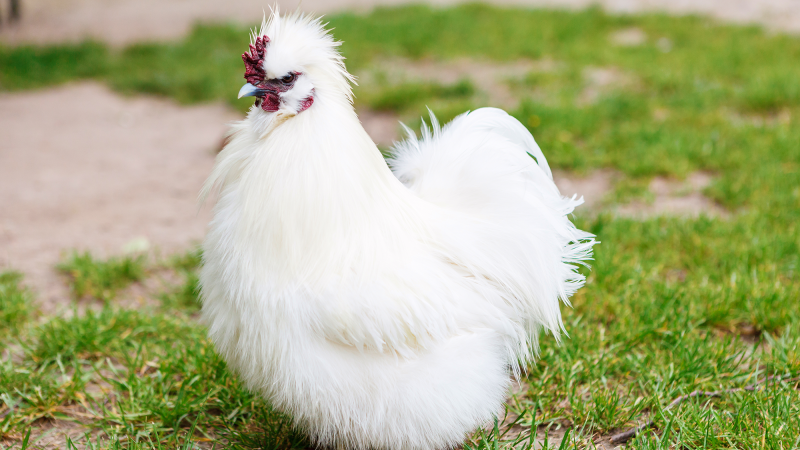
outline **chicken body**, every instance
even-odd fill
[[[538,333],[544,328],[558,336],[562,328],[559,305],[584,283],[574,264],[589,258],[594,237],[575,228],[566,217],[581,200],[562,197],[553,182],[546,160],[526,128],[501,110],[485,108],[461,116],[442,129],[434,122],[419,141],[413,136],[395,147],[390,169],[360,123],[351,105],[348,80],[328,35],[317,21],[296,15],[285,19],[274,15],[259,33],[271,37],[267,53],[292,54],[315,44],[330,51],[330,66],[319,56],[298,62],[299,84],[307,76],[313,99],[266,112],[258,101],[245,120],[233,125],[230,142],[220,154],[205,191],[218,188],[218,198],[204,247],[204,265],[201,275],[203,316],[219,352],[248,387],[262,393],[278,409],[290,414],[318,444],[361,449],[433,449],[457,446],[469,432],[491,420],[500,409],[508,390],[509,372],[518,372],[536,350]],[[263,63],[267,78],[285,69],[272,70],[269,55]],[[281,98],[293,95],[290,88]]]

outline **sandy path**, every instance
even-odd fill
[[[23,0],[24,14],[22,23],[0,29],[0,41],[9,43],[28,42],[59,42],[90,37],[118,45],[135,41],[169,39],[184,36],[196,21],[233,22],[252,24],[273,1],[267,0]],[[773,29],[800,33],[800,0],[489,0],[489,3],[538,7],[582,8],[597,3],[614,13],[627,13],[647,11],[664,11],[676,14],[704,14],[726,21],[763,24]],[[367,10],[373,6],[405,3],[409,0],[302,0],[302,9],[309,12],[327,13],[345,9]],[[293,9],[301,2],[297,0],[280,0],[279,4],[285,9]],[[458,3],[463,0],[427,0],[428,4],[445,5]]]
[[[174,251],[202,238],[209,215],[207,209],[197,214],[196,195],[213,163],[214,150],[222,138],[226,124],[236,116],[221,105],[181,107],[168,101],[149,98],[123,98],[100,85],[87,83],[31,93],[0,95],[0,224],[0,267],[9,266],[25,273],[38,292],[45,309],[67,293],[53,269],[63,251],[69,249],[88,249],[100,255],[119,254],[130,241],[146,239],[164,251]]]

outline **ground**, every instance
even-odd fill
[[[182,107],[168,101],[147,97],[125,98],[96,83],[82,83],[29,93],[3,94],[0,100],[0,132],[3,136],[3,174],[0,178],[0,187],[4,200],[0,208],[0,245],[5,263],[26,274],[35,287],[44,312],[55,312],[57,304],[69,298],[68,289],[53,268],[68,249],[89,249],[97,254],[107,256],[122,252],[125,246],[138,239],[166,253],[185,250],[202,237],[209,218],[208,209],[199,209],[196,203],[197,193],[213,163],[213,155],[229,122],[238,116],[221,105]],[[49,133],[32,133],[46,122]]]
[[[772,30],[724,26],[699,18],[607,15],[597,9],[575,12],[507,10],[470,5],[454,9],[415,7],[330,15],[350,68],[360,77],[356,105],[368,130],[384,150],[398,135],[397,119],[418,127],[427,104],[445,121],[466,109],[489,104],[507,109],[533,132],[549,159],[562,192],[586,197],[575,221],[601,239],[588,284],[564,311],[569,338],[560,344],[546,337],[536,363],[514,391],[507,420],[472,437],[464,447],[523,447],[529,435],[539,448],[547,435],[576,448],[611,446],[610,436],[651,418],[655,425],[627,445],[631,447],[794,448],[799,442],[797,377],[800,372],[798,249],[800,76],[798,39],[773,31],[790,30],[796,3],[741,3],[766,12],[747,16]],[[191,245],[202,237],[209,210],[196,208],[195,195],[221,144],[226,122],[241,116],[247,102],[233,99],[240,82],[244,25],[189,27],[195,19],[229,17],[245,8],[218,9],[212,2],[152,4],[145,14],[125,1],[97,3],[85,0],[67,14],[58,9],[69,3],[28,2],[30,23],[2,30],[4,41],[37,40],[39,47],[0,47],[0,242],[7,271],[0,278],[0,445],[21,445],[29,429],[36,446],[90,445],[143,448],[235,445],[241,448],[297,448],[308,444],[260,399],[242,389],[220,361],[195,320],[197,254]],[[672,399],[699,389],[718,394],[665,409]],[[703,11],[717,2],[669,2],[670,11]],[[715,17],[734,18],[744,7],[715,9]],[[630,2],[633,11],[658,6],[657,2]],[[108,43],[77,43],[86,32]],[[130,44],[143,39],[165,39],[168,43]],[[603,2],[617,12],[624,2]],[[77,41],[57,48],[49,42]]]

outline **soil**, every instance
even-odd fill
[[[553,178],[562,195],[567,196],[577,195],[579,197],[583,197],[584,203],[575,211],[580,212],[585,210],[592,211],[597,211],[602,208],[604,198],[613,186],[615,172],[610,170],[599,170],[583,176],[564,171],[555,170],[553,173]]]
[[[649,185],[649,191],[655,195],[652,202],[647,203],[640,201],[635,201],[628,204],[616,206],[613,209],[617,214],[636,218],[645,218],[660,215],[697,216],[701,214],[714,217],[726,217],[730,215],[728,211],[702,194],[702,190],[709,186],[713,180],[712,175],[704,172],[697,172],[692,174],[683,181],[669,179],[661,177],[654,178]]]
[[[23,272],[38,292],[38,297],[45,311],[70,297],[53,267],[66,249],[89,250],[101,256],[152,247],[166,253],[186,248],[203,237],[209,213],[207,208],[197,211],[197,194],[213,164],[214,152],[226,129],[226,123],[236,118],[236,114],[221,105],[182,107],[165,100],[143,97],[125,98],[96,83],[82,83],[49,90],[0,95],[0,199],[0,267],[7,266]]]

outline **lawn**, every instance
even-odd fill
[[[530,128],[553,167],[582,174],[602,169],[615,171],[616,186],[607,202],[648,201],[647,183],[656,175],[680,180],[699,170],[714,176],[704,194],[729,212],[724,217],[658,217],[636,220],[605,213],[577,213],[576,224],[597,234],[600,241],[586,287],[563,309],[568,338],[559,343],[547,336],[498,426],[477,433],[464,444],[471,449],[527,448],[538,439],[565,434],[561,448],[589,448],[630,427],[651,420],[653,424],[627,443],[627,448],[798,448],[800,435],[800,159],[800,39],[748,27],[718,25],[697,17],[610,16],[595,8],[581,12],[511,9],[469,5],[444,10],[418,6],[376,10],[368,15],[340,14],[328,18],[352,72],[379,74],[355,89],[358,107],[389,111],[413,123],[428,104],[444,119],[485,102],[476,82],[396,81],[380,74],[383,60],[444,61],[467,58],[498,65],[521,59],[548,63],[506,83],[519,102],[510,112]],[[0,276],[0,445],[32,448],[58,432],[53,426],[81,431],[65,445],[71,448],[304,448],[308,444],[287,418],[273,412],[263,400],[243,389],[215,352],[196,316],[197,251],[168,258],[121,256],[103,262],[81,252],[68,256],[59,268],[71,282],[77,307],[70,317],[44,317],[34,309],[33,293],[21,285],[24,275],[8,272]],[[97,79],[126,94],[146,93],[172,97],[182,103],[225,101],[241,111],[250,104],[234,98],[242,82],[240,54],[246,49],[247,30],[224,25],[198,27],[183,42],[139,44],[115,51],[97,43],[44,47],[0,47],[0,89],[8,91],[40,88],[77,79]],[[167,272],[175,281],[149,310],[127,310],[114,303],[118,293],[128,285]],[[619,74],[619,80],[587,98],[587,74],[599,68]],[[645,36],[636,45],[619,45],[612,37],[628,29]],[[719,394],[695,396],[667,409],[672,400],[698,390]]]

